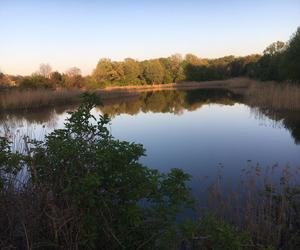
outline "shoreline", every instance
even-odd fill
[[[171,84],[143,85],[112,86],[101,89],[90,90],[86,89],[67,89],[49,90],[45,89],[29,90],[14,89],[0,92],[0,111],[32,110],[41,108],[61,106],[71,104],[75,104],[80,102],[80,94],[87,92],[94,92],[100,96],[102,100],[110,100],[133,97],[143,92],[148,92],[168,90],[189,90],[215,88],[224,88],[234,90],[238,93],[242,93],[251,85],[257,81],[247,78],[232,78],[230,79],[213,81],[193,82],[169,83]]]
[[[118,91],[135,91],[140,92],[141,90],[152,91],[159,90],[157,91],[164,90],[173,90],[180,89],[184,90],[186,89],[217,88],[224,87],[243,88],[248,87],[252,83],[257,81],[249,78],[243,77],[239,77],[237,78],[233,78],[222,80],[216,80],[196,82],[197,81],[189,81],[178,83],[161,84],[149,85],[139,85],[117,86],[110,86],[103,89],[98,89],[96,90],[104,93]]]

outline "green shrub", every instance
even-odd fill
[[[6,235],[0,236],[6,239],[11,238],[10,244],[14,244],[19,233],[13,230],[24,225],[31,234],[23,234],[23,241],[32,246],[42,241],[57,248],[104,249],[149,249],[158,248],[166,234],[170,234],[176,227],[176,217],[183,207],[192,204],[189,188],[185,184],[191,178],[180,169],[173,169],[168,173],[163,174],[156,170],[148,168],[139,163],[139,158],[146,153],[142,145],[114,139],[107,128],[110,119],[105,115],[96,118],[89,112],[94,108],[97,99],[95,95],[85,95],[85,101],[75,112],[71,113],[65,124],[65,128],[56,130],[47,136],[44,142],[27,141],[27,153],[22,155],[11,152],[7,139],[1,139],[0,169],[3,173],[2,178],[4,184],[6,175],[15,175],[22,166],[26,166],[29,179],[24,187],[18,200],[26,200],[22,195],[30,193],[31,200],[36,200],[34,207],[28,207],[27,202],[22,208],[22,214],[26,214],[27,208],[30,212],[30,218],[20,216],[16,213],[12,215],[3,208],[0,214],[5,217],[12,216],[17,225]],[[8,189],[2,189],[2,193]]]
[[[245,249],[245,246],[249,245],[250,237],[245,233],[239,231],[233,226],[229,224],[217,219],[213,215],[208,215],[203,217],[200,222],[197,229],[197,234],[199,238],[204,249],[225,250],[236,250]]]

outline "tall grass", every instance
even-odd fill
[[[262,108],[277,110],[281,110],[298,111],[300,110],[300,86],[291,84],[281,84],[270,82],[265,83],[257,83],[252,85],[249,89],[246,94],[246,102],[252,106],[256,106]]]
[[[208,189],[209,198],[208,205],[209,211],[214,213],[217,217],[222,219],[237,226],[241,231],[248,232],[251,237],[253,242],[253,246],[271,246],[275,249],[299,249],[300,245],[300,196],[299,175],[300,167],[293,169],[288,166],[281,168],[277,165],[267,168],[263,168],[258,165],[254,165],[250,164],[243,172],[240,182],[237,186],[228,190],[224,188],[224,180],[221,173]]]
[[[9,89],[0,91],[0,110],[14,110],[29,109],[68,104],[78,102],[79,96],[84,90],[78,89],[65,89],[61,90],[39,89],[22,90],[22,89]],[[135,86],[111,87],[104,89],[94,91],[101,96],[103,100],[112,99],[116,99],[128,97],[137,96],[140,92],[168,90],[174,90],[178,89],[183,90],[207,88],[245,88],[254,81],[244,78],[238,78],[222,81],[191,82],[185,82],[178,84],[174,84]]]
[[[58,105],[68,104],[74,102],[79,102],[79,96],[82,91],[78,90],[55,90],[57,91],[49,90],[12,90],[10,91],[6,91],[0,94],[0,110],[7,110],[28,109],[39,108],[44,107]]]

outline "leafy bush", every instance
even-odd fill
[[[199,224],[198,229],[198,235],[202,236],[203,245],[208,249],[221,250],[237,250],[242,249],[249,244],[250,238],[246,233],[239,232],[235,227],[222,221],[217,219],[211,215],[206,215],[208,216],[203,217]]]
[[[25,78],[20,81],[19,85],[21,88],[28,89],[52,88],[53,86],[48,78],[46,78],[43,76],[35,74],[31,75],[33,76],[27,77]]]
[[[6,224],[12,226],[0,229],[6,231],[0,237],[1,247],[12,246],[16,247],[17,242],[23,246],[33,247],[42,246],[57,249],[148,249],[159,248],[166,234],[173,232],[176,227],[176,216],[184,206],[190,206],[192,202],[189,189],[186,184],[190,177],[179,169],[173,169],[168,173],[161,173],[157,170],[147,168],[137,161],[146,153],[142,145],[114,139],[106,126],[111,121],[105,114],[98,119],[89,113],[95,106],[97,99],[95,95],[86,94],[82,105],[75,112],[71,113],[65,124],[65,128],[56,130],[47,136],[44,142],[26,140],[27,153],[11,153],[7,139],[2,138],[0,142],[0,166],[2,185],[1,193],[2,201],[0,208],[2,226]],[[26,168],[27,181],[20,186],[13,184],[8,188],[9,179],[16,178],[21,168]],[[17,203],[8,210],[16,197]]]

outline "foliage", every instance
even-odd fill
[[[298,83],[300,82],[300,71],[299,67],[300,61],[300,26],[295,33],[287,43],[279,41],[272,43],[263,51],[263,55],[254,54],[242,57],[227,56],[214,59],[200,58],[192,54],[187,54],[184,59],[180,54],[174,54],[169,57],[140,61],[131,58],[127,58],[122,61],[113,61],[108,58],[101,58],[90,76],[82,77],[80,68],[74,67],[68,69],[64,75],[56,71],[52,73],[52,67],[48,64],[41,64],[39,70],[30,77],[11,76],[0,74],[0,84],[4,86],[19,86],[23,88],[76,88],[95,89],[110,86],[142,85],[147,84],[159,84],[178,83],[182,81],[198,81],[221,80],[236,77],[245,76],[262,80],[288,81]]]
[[[290,79],[295,81],[300,82],[300,66],[299,68],[300,62],[300,27],[299,27],[296,32],[293,36],[288,43],[286,51],[285,50],[283,65],[287,80],[288,79]]]
[[[186,206],[190,206],[192,202],[189,189],[186,184],[190,177],[179,169],[173,169],[168,173],[161,173],[157,170],[147,168],[139,162],[139,158],[146,153],[142,145],[114,139],[106,126],[110,121],[107,115],[102,115],[98,119],[91,114],[91,109],[95,107],[97,100],[96,95],[86,94],[84,103],[75,112],[71,113],[65,124],[65,128],[56,130],[48,135],[43,142],[27,140],[27,154],[11,153],[7,139],[1,139],[0,170],[11,175],[16,175],[20,168],[26,166],[28,177],[24,190],[19,195],[28,192],[34,196],[33,200],[37,199],[41,205],[35,207],[36,214],[32,214],[33,225],[21,216],[10,220],[16,222],[16,227],[21,226],[23,218],[28,231],[33,233],[29,235],[23,234],[23,241],[27,241],[29,245],[37,244],[42,240],[50,244],[66,249],[70,246],[75,246],[86,249],[146,249],[159,248],[165,234],[170,233],[176,226],[176,215]],[[19,233],[13,230],[7,235],[0,235],[13,245]],[[2,210],[3,216],[10,218],[18,215],[12,215]],[[3,183],[7,175],[1,175]],[[36,226],[40,230],[33,230]],[[2,189],[2,193],[7,189]]]
[[[210,213],[202,218],[197,226],[197,230],[196,234],[198,235],[199,240],[204,249],[225,250],[237,250],[244,249],[245,245],[249,245],[250,241],[250,237],[246,233],[240,232],[233,226],[215,218]]]
[[[146,81],[148,84],[158,84],[163,82],[164,76],[164,69],[159,60],[148,60],[150,61],[145,61],[142,65],[143,69],[143,73]]]
[[[23,89],[43,89],[52,88],[51,82],[46,78],[43,76],[36,74],[34,74],[29,77],[27,77],[21,80],[20,84],[19,82],[19,87]]]
[[[257,62],[254,67],[254,73],[251,75],[262,80],[291,81],[299,83],[300,81],[300,70],[299,66],[300,60],[300,28],[298,28],[296,32],[292,37],[288,43],[284,43],[279,41],[273,43],[265,49],[264,54]]]

